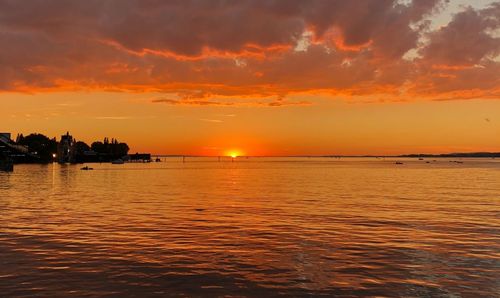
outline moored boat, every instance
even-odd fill
[[[112,163],[113,164],[117,165],[126,163],[123,161],[125,160],[119,159],[115,160],[113,160]]]

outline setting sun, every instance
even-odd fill
[[[243,155],[241,152],[242,151],[235,150],[231,150],[227,152],[226,155],[232,158],[236,158]]]

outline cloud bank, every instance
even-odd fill
[[[175,99],[156,101],[174,105],[186,103],[192,105],[233,105],[240,99],[267,99],[269,107],[289,104],[284,97],[295,94],[325,94],[350,98],[365,96],[387,101],[420,99],[443,100],[478,98],[500,98],[500,2],[495,2],[483,9],[465,7],[446,25],[433,29],[428,20],[447,6],[445,1],[433,0],[404,1],[388,0],[347,1],[341,0],[242,0],[238,1],[196,0],[161,1],[157,0],[34,0],[30,1],[0,0],[0,91],[43,92],[78,90],[96,90],[132,92],[162,92],[176,95]],[[216,98],[234,99],[221,101]]]

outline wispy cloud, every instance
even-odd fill
[[[267,98],[261,99],[244,99],[234,100],[231,102],[225,101],[221,101],[206,99],[208,100],[179,99],[158,98],[150,100],[153,103],[160,103],[168,105],[200,106],[232,106],[236,107],[241,106],[271,107],[296,106],[313,105],[308,101],[295,101],[283,99],[284,98],[272,99]],[[229,117],[235,117],[235,114],[225,114],[220,116]]]
[[[80,106],[83,104],[80,102],[60,102],[62,103],[57,103],[56,106],[63,107],[75,107]]]
[[[223,123],[224,121],[216,119],[198,119],[201,121],[215,123]]]
[[[234,103],[228,102],[224,102],[205,100],[183,100],[167,99],[162,98],[158,99],[154,99],[150,101],[153,103],[161,103],[169,105],[178,105],[197,106],[230,106],[234,105]]]
[[[93,118],[99,120],[126,120],[131,119],[134,117],[124,116],[97,116]]]

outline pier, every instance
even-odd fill
[[[11,136],[10,133],[0,133],[0,171],[7,172],[12,172],[14,169],[14,164],[12,158],[12,145],[10,140]]]
[[[137,153],[133,154],[129,154],[126,159],[126,161],[134,163],[147,163],[152,162],[152,158],[151,154],[147,153]]]
[[[12,172],[14,170],[14,166],[13,161],[10,155],[11,154],[7,147],[2,145],[0,145],[0,171],[8,172]]]
[[[5,147],[0,146],[0,171],[8,172],[12,172],[14,170],[14,166],[13,161],[8,152],[4,151],[4,149]]]

